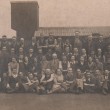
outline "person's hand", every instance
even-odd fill
[[[30,87],[33,83],[28,83]]]
[[[35,68],[35,67],[33,67],[32,69],[34,72]]]
[[[16,83],[16,87],[19,87],[19,85],[20,84]]]
[[[11,85],[7,84],[6,88],[10,88],[10,86]]]

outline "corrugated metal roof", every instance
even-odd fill
[[[106,37],[110,35],[110,27],[105,27],[107,26],[103,27],[40,27],[39,30],[35,32],[35,36],[39,37],[41,33],[45,36],[46,36],[50,35],[48,34],[51,33],[55,36],[74,36],[75,31],[79,31],[81,36],[87,36],[93,34],[98,34],[102,35]]]

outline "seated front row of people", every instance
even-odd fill
[[[85,72],[84,73],[79,69],[76,70],[76,73],[73,72],[72,68],[68,68],[66,75],[64,76],[61,69],[57,69],[57,71],[51,71],[51,69],[47,69],[41,74],[41,78],[38,77],[37,74],[34,74],[29,72],[26,74],[25,74],[22,72],[17,73],[16,69],[13,69],[13,70],[10,76],[6,73],[3,74],[3,78],[1,82],[2,82],[2,89],[3,91],[8,93],[19,92],[34,92],[40,94],[60,93],[66,93],[68,92],[75,93],[79,94],[85,92],[83,93],[90,92],[88,93],[100,92],[106,95],[107,94],[109,89],[110,89],[110,74],[108,70],[105,70],[103,74],[97,69],[94,73],[88,70]]]

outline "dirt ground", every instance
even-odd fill
[[[83,94],[79,95],[71,94],[57,94],[45,95],[29,94],[2,94],[1,92],[0,97],[0,110],[110,110],[110,94],[106,96],[99,94]]]

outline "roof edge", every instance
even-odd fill
[[[69,27],[39,27],[40,29],[43,28],[49,28],[47,29],[55,28],[53,29],[60,28],[66,28],[64,29],[69,28],[110,28],[110,26],[79,26],[71,27],[67,26]]]

